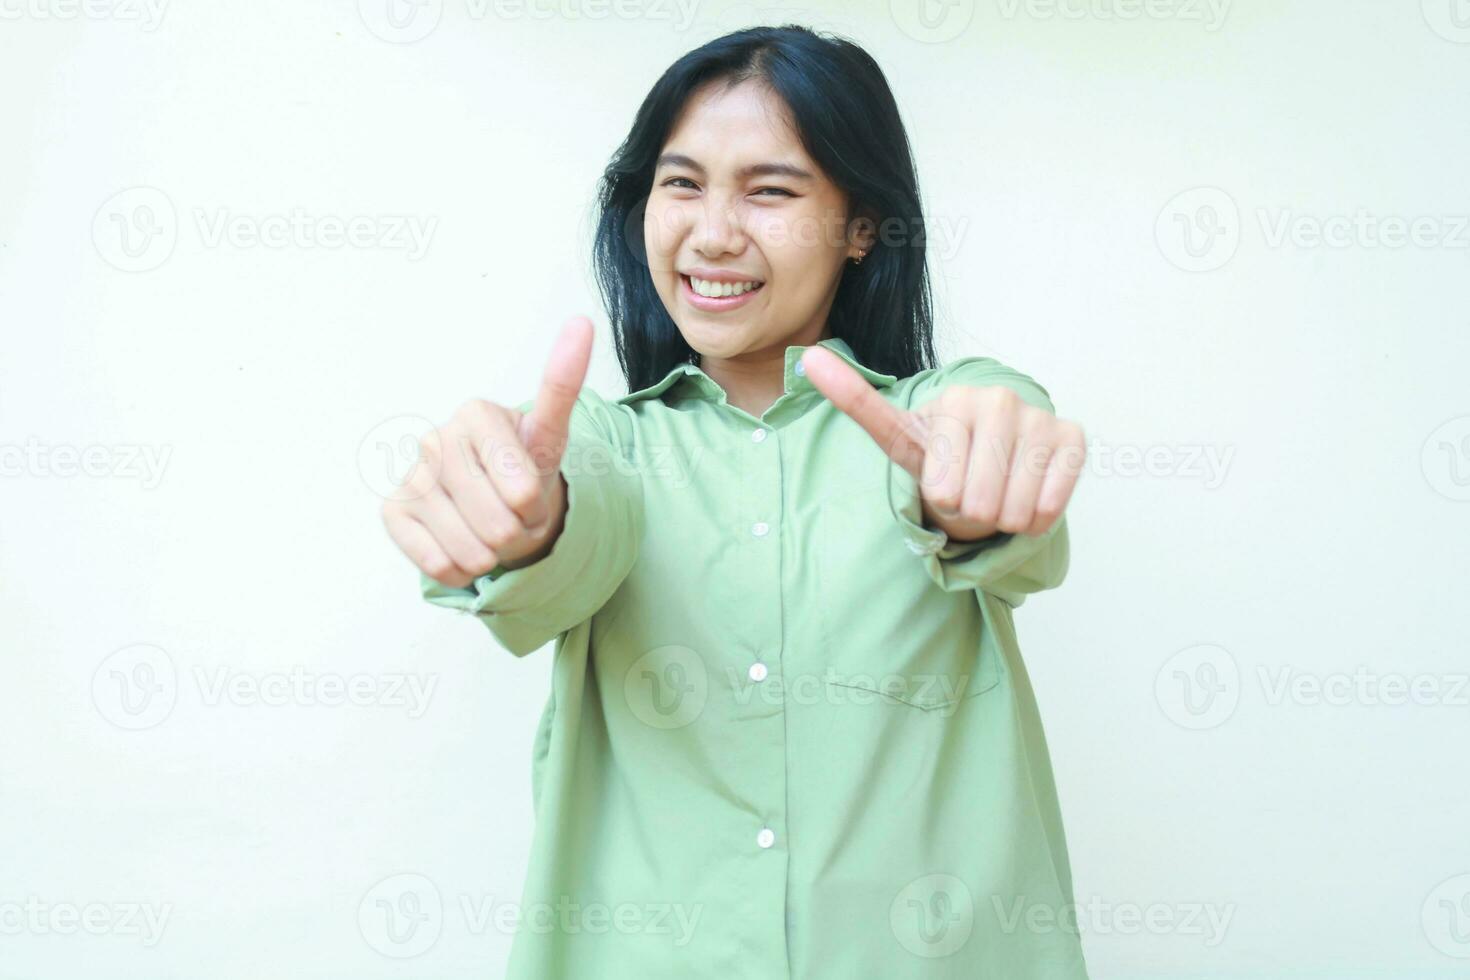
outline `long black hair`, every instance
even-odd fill
[[[849,218],[868,216],[879,236],[861,265],[846,262],[829,318],[830,333],[846,341],[861,364],[903,378],[937,364],[932,335],[933,304],[926,264],[923,219],[912,152],[893,96],[878,63],[853,41],[797,25],[748,28],[719,37],[683,55],[663,73],[643,101],[630,130],[599,181],[593,263],[595,276],[611,321],[619,363],[631,392],[652,385],[678,363],[698,361],[659,298],[650,274],[643,240],[643,221],[658,156],[688,96],[706,82],[723,79],[729,89],[747,80],[762,81],[787,103],[805,151],[850,199]]]

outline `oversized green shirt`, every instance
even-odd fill
[[[1042,726],[1019,650],[1012,614],[1028,594],[1060,585],[1069,564],[1065,516],[1042,537],[1002,534],[978,543],[953,543],[924,525],[916,481],[803,377],[800,346],[786,347],[783,394],[758,418],[727,403],[723,388],[697,366],[681,363],[656,384],[609,402],[585,386],[574,409],[562,468],[569,494],[564,530],[547,557],[523,569],[495,569],[461,590],[420,577],[424,598],[477,616],[506,650],[521,657],[555,640],[553,681],[533,749],[534,839],[507,976],[512,980],[896,980],[930,978],[1070,980],[1086,977],[1074,915],[1069,860]],[[1028,404],[1055,411],[1045,388],[992,358],[966,357],[903,379],[866,369],[841,339],[823,340],[899,407],[916,408],[951,384],[1011,386]]]

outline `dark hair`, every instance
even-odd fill
[[[706,82],[725,79],[727,89],[752,78],[767,84],[789,107],[805,151],[850,199],[849,221],[860,214],[871,219],[879,237],[860,267],[847,261],[829,317],[830,333],[848,343],[859,361],[877,371],[904,378],[936,364],[932,335],[933,303],[926,266],[923,219],[911,149],[888,83],[874,59],[853,41],[795,25],[744,29],[719,37],[682,56],[663,73],[643,101],[631,129],[605,169],[599,184],[593,267],[611,321],[619,363],[631,392],[655,383],[680,362],[698,361],[666,310],[649,276],[642,224],[658,155],[688,96]],[[905,231],[896,248],[884,239],[895,222]]]

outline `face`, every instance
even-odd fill
[[[644,229],[650,272],[661,299],[686,341],[705,358],[736,359],[748,354],[783,355],[786,345],[811,345],[828,335],[825,326],[845,261],[871,245],[871,235],[849,229],[848,198],[803,151],[784,103],[764,85],[747,81],[727,91],[722,82],[709,84],[691,96],[662,150],[648,199]]]

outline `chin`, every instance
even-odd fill
[[[726,358],[736,355],[746,349],[747,331],[737,329],[733,330],[718,323],[702,322],[694,318],[690,318],[676,324],[688,344],[702,356]]]

